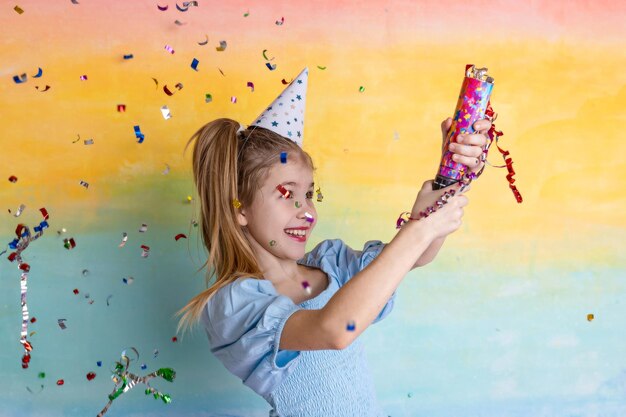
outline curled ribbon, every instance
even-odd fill
[[[12,262],[17,260],[18,264],[18,268],[22,271],[20,280],[21,292],[22,322],[20,337],[20,342],[24,349],[24,354],[22,358],[22,368],[27,370],[31,357],[30,353],[33,348],[31,344],[27,339],[28,335],[29,312],[27,303],[28,277],[30,266],[22,260],[21,254],[29,245],[33,241],[37,240],[43,233],[43,230],[49,227],[47,220],[49,216],[46,208],[41,208],[40,211],[44,219],[39,225],[34,227],[35,235],[31,235],[30,229],[23,224],[18,224],[15,232],[18,237],[9,243],[9,248],[16,250],[7,257]]]

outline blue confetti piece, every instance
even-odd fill
[[[134,129],[137,140],[138,138],[138,143],[142,143],[143,142],[145,137],[143,133],[140,130],[140,126],[136,125],[138,126],[134,126]]]
[[[16,84],[17,82],[17,84],[26,82],[27,78],[27,74],[25,73],[24,73],[19,76],[17,75],[13,76],[13,79]]]
[[[281,162],[282,164],[283,162],[283,164],[287,162],[287,152],[281,152],[280,156]]]
[[[100,367],[102,366],[102,361],[97,361],[97,366]]]
[[[267,61],[266,65],[268,68],[268,69],[272,71],[276,69],[276,65],[274,63],[273,65],[268,62]]]
[[[191,64],[191,68],[195,70],[195,71],[199,71],[197,69],[197,67],[199,63],[199,61],[195,58],[194,58]]]
[[[126,60],[135,58],[134,57],[133,54],[127,54],[122,57]]]
[[[354,331],[356,326],[354,321],[349,321],[351,322],[348,322],[347,326],[347,330],[350,331]]]
[[[145,363],[141,365],[141,369],[143,370],[147,369],[147,365]]]
[[[42,70],[43,69],[39,67],[38,69],[38,73],[37,74],[33,76],[33,78],[37,78],[41,77],[43,72]]]

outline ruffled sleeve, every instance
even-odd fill
[[[301,308],[295,305],[291,299],[277,293],[270,281],[248,278],[238,280],[218,290],[209,301],[203,313],[202,321],[207,333],[211,350],[230,372],[242,379],[243,383],[265,398],[270,393],[294,370],[299,358],[300,351],[279,350],[279,342],[283,328],[287,320],[293,313]]]
[[[316,266],[332,273],[337,281],[340,287],[368,265],[381,253],[385,246],[385,244],[379,240],[373,240],[369,241],[364,244],[363,250],[354,250],[351,248],[340,239],[330,239],[321,242],[303,258],[304,262],[308,265]],[[396,297],[396,290],[394,292],[373,323],[380,321],[388,315],[393,308]]]

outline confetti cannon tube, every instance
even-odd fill
[[[453,153],[449,151],[449,144],[455,142],[458,134],[471,134],[475,133],[472,126],[476,121],[484,118],[494,83],[493,78],[487,75],[488,68],[477,69],[472,65],[467,65],[465,75],[454,114],[452,125],[444,142],[443,151],[438,173],[433,184],[433,189],[440,189],[456,183],[462,180],[469,168],[463,164],[456,162],[452,159]]]

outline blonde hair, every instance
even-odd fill
[[[248,207],[252,204],[256,191],[261,185],[272,166],[280,161],[280,152],[288,152],[289,158],[299,159],[314,170],[313,162],[309,154],[294,142],[270,130],[252,126],[238,134],[240,126],[238,122],[227,118],[221,118],[205,124],[190,138],[185,149],[195,140],[192,159],[194,180],[198,194],[200,206],[199,226],[203,242],[208,251],[208,258],[201,268],[207,267],[205,278],[207,289],[193,297],[177,314],[181,316],[177,330],[187,330],[198,321],[207,302],[219,289],[241,277],[264,279],[252,249],[236,217],[238,209],[234,205],[235,198],[241,203],[241,207]]]

